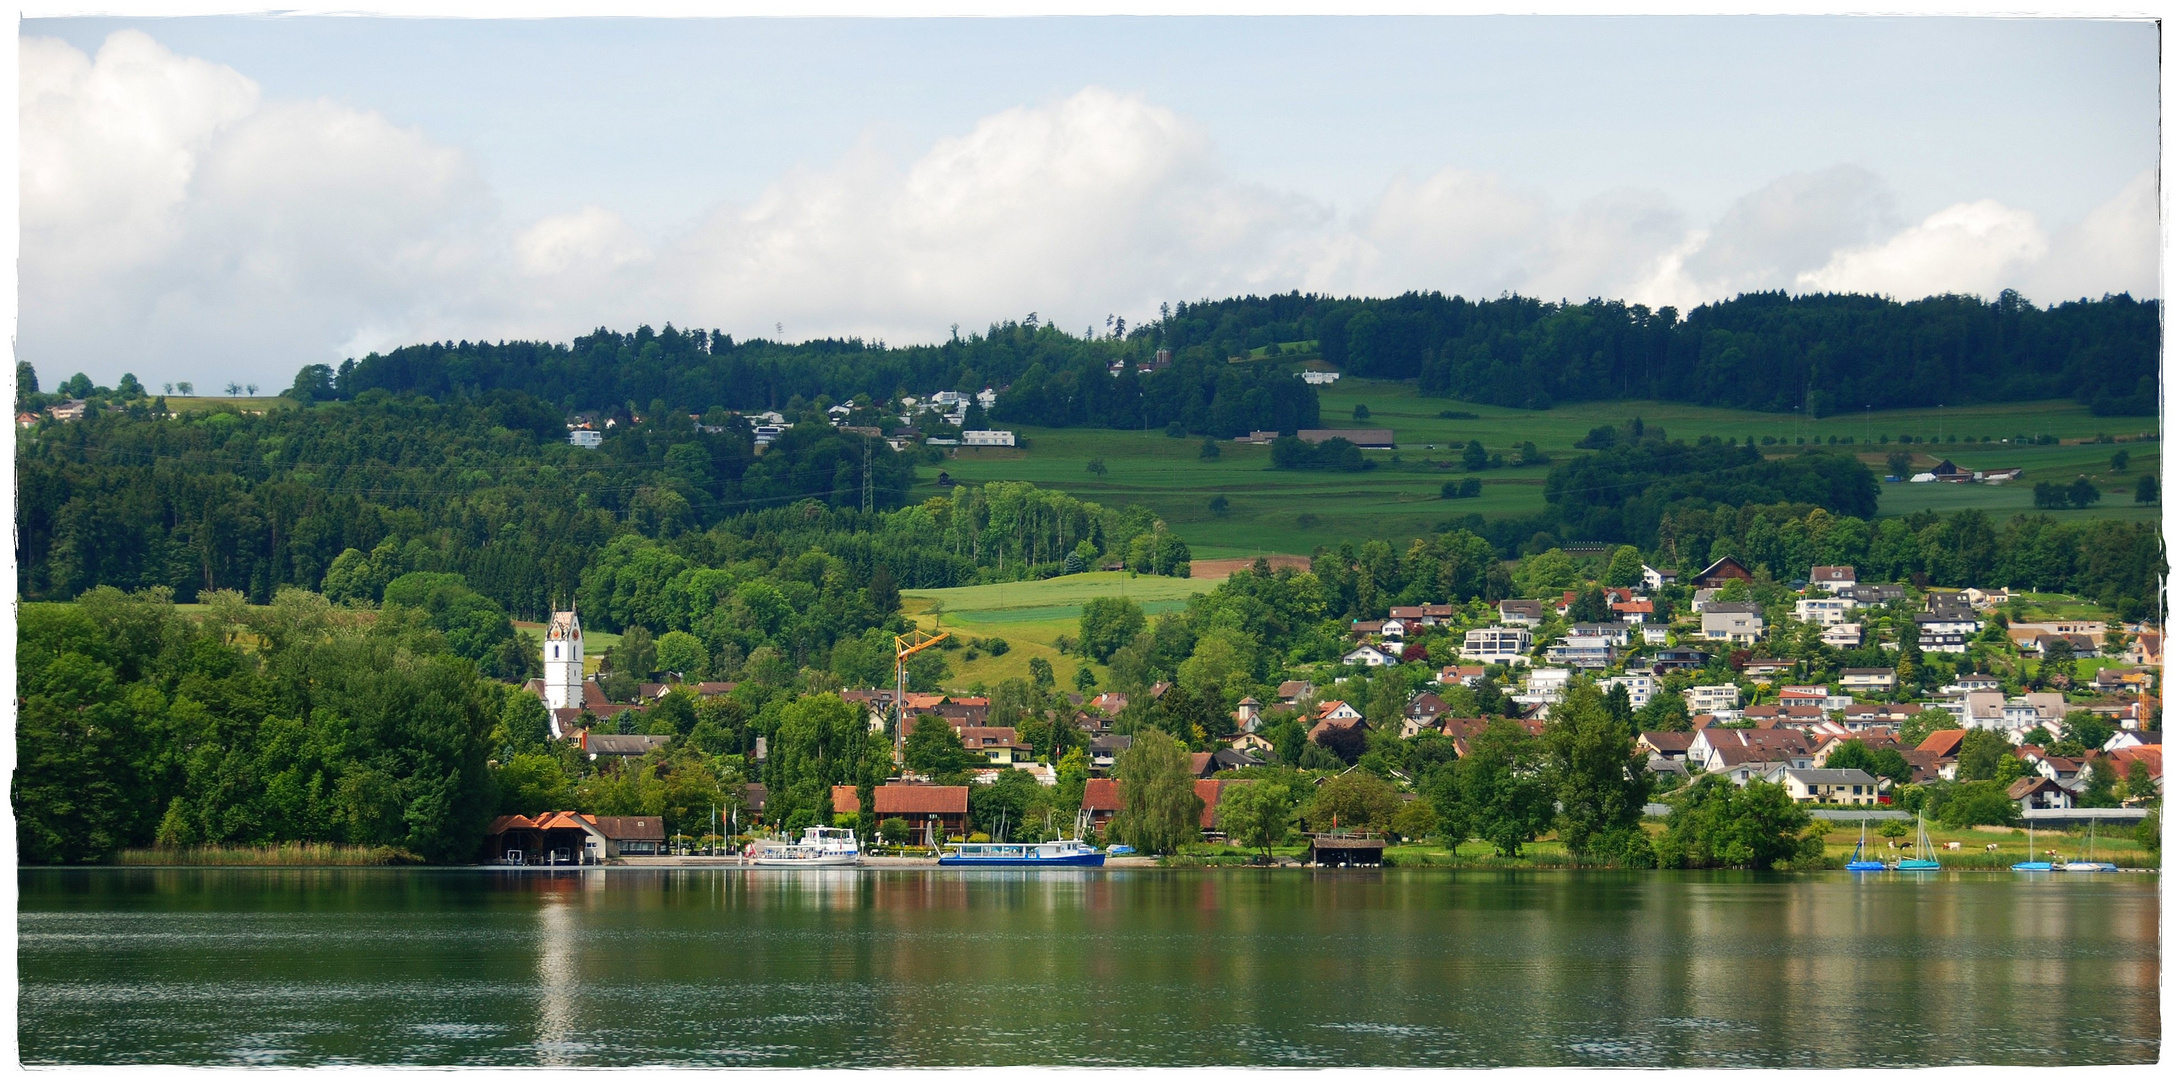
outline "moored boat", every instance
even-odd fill
[[[794,868],[820,868],[854,866],[860,863],[859,845],[853,830],[825,827],[812,827],[805,830],[803,836],[793,844],[775,844],[761,843],[753,845],[745,859],[754,866]]]
[[[2027,872],[2044,872],[2051,871],[2055,868],[2050,861],[2036,859],[2034,851],[2034,831],[2031,821],[2028,827],[2028,860],[2011,865],[2010,869],[2014,871]]]
[[[2067,861],[2061,869],[2068,872],[2114,872],[2118,869],[2114,863],[2094,861],[2095,822],[2090,819],[2090,833],[2086,857],[2078,861]]]
[[[1935,849],[1928,837],[1921,816],[1916,813],[1916,839],[1913,856],[1901,859],[1896,868],[1901,871],[1932,871],[1941,869],[1941,864],[1935,858]]]
[[[1846,863],[1845,870],[1856,872],[1879,872],[1889,870],[1888,865],[1880,860],[1863,858],[1863,853],[1866,843],[1866,818],[1862,819],[1862,834],[1853,851],[1852,858]]]
[[[940,866],[973,867],[1098,867],[1104,864],[1105,854],[1079,839],[1063,839],[1034,844],[1012,843],[958,843],[938,857]]]

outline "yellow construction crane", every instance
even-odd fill
[[[937,644],[950,636],[948,632],[931,632],[916,628],[905,634],[895,636],[896,658],[896,682],[893,702],[895,743],[894,750],[894,763],[897,768],[904,764],[904,741],[906,733],[906,718],[905,703],[906,685],[905,662],[911,656]]]

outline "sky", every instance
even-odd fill
[[[598,327],[673,324],[795,340],[834,334],[923,343],[1030,313],[1074,331],[1154,317],[1159,303],[1292,290],[1379,296],[1412,290],[1691,306],[1754,289],[1994,296],[2009,287],[2043,303],[2120,291],[2158,297],[2158,35],[2150,22],[2046,18],[1527,17],[532,20],[345,18],[28,19],[21,23],[19,353],[50,384],[70,374],[285,388],[297,368],[424,340],[568,338]]]

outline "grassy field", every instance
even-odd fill
[[[169,410],[176,413],[207,410],[223,406],[231,406],[244,411],[257,412],[298,407],[292,398],[273,393],[239,397],[189,396],[168,395],[165,399]]]
[[[1166,578],[1118,572],[1094,572],[1034,582],[903,591],[903,611],[924,629],[944,629],[963,639],[1003,638],[1011,648],[999,657],[977,648],[978,659],[967,660],[967,648],[945,652],[952,672],[947,685],[963,689],[979,682],[989,686],[1008,678],[1028,678],[1030,660],[1039,657],[1049,662],[1060,685],[1068,688],[1084,660],[1077,654],[1060,655],[1055,643],[1060,635],[1078,636],[1081,607],[1089,599],[1105,596],[1131,597],[1152,615],[1185,607],[1187,598],[1215,586],[1215,580]],[[1106,673],[1099,665],[1090,664],[1101,681]]]
[[[605,652],[619,644],[620,634],[584,628],[585,674],[594,674],[598,672]],[[540,650],[543,643],[544,623],[515,621],[513,625],[517,634],[522,636]]]
[[[2135,461],[2124,475],[2110,472],[2109,459],[2120,446],[2078,442],[2102,435],[2129,439],[2156,432],[2154,419],[2097,417],[2070,401],[1894,411],[1808,421],[1794,416],[1656,402],[1577,403],[1538,413],[1420,396],[1411,383],[1347,378],[1322,390],[1324,424],[1329,427],[1390,427],[1398,434],[1399,450],[1367,452],[1378,467],[1360,474],[1270,470],[1268,448],[1221,441],[1216,460],[1201,460],[1199,438],[1171,439],[1160,431],[1018,428],[1027,448],[962,449],[941,466],[921,468],[918,497],[942,493],[934,482],[940,469],[963,481],[1025,480],[1111,505],[1139,502],[1157,511],[1203,557],[1295,553],[1350,539],[1418,536],[1446,518],[1476,513],[1495,518],[1533,513],[1543,508],[1544,465],[1484,471],[1480,498],[1444,501],[1438,493],[1444,481],[1469,477],[1458,465],[1459,449],[1472,439],[1501,454],[1528,440],[1557,459],[1567,456],[1591,428],[1637,417],[1677,438],[1719,437],[1818,441],[1852,436],[1858,454],[1881,474],[1894,444],[1868,444],[1880,435],[1937,439],[2052,435],[2072,442],[2049,446],[1941,442],[1911,446],[1919,469],[1948,457],[1964,468],[2020,467],[2028,472],[2010,485],[1884,484],[1880,504],[1882,515],[1977,508],[2002,516],[2032,510],[2032,484],[2090,475],[2106,492],[2102,504],[2066,515],[2153,520],[2157,511],[2131,503],[2131,487],[2140,471],[2157,471],[2157,443],[2126,443]],[[1219,495],[1230,504],[1222,515],[1208,508]],[[1441,419],[1443,412],[1470,412],[1476,419]],[[1104,460],[1105,475],[1089,473],[1091,459]],[[1351,419],[1356,405],[1368,406],[1367,420]]]

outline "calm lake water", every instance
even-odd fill
[[[861,871],[127,870],[19,870],[19,1044],[22,1063],[908,1066],[970,1065],[1839,1066],[1966,1064],[2070,1065],[2154,1062],[2159,1044],[2157,874],[1879,876],[1448,871]]]

